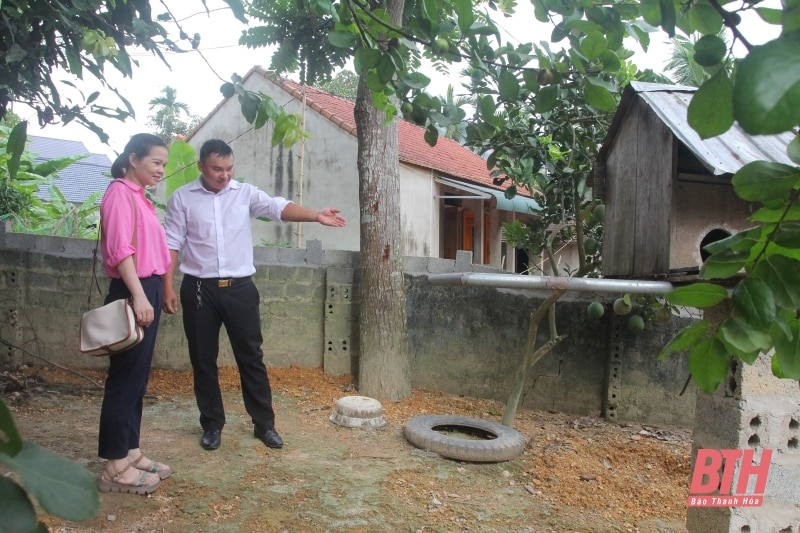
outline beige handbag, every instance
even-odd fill
[[[128,349],[140,343],[144,337],[143,328],[137,324],[131,300],[127,299],[120,299],[82,314],[80,325],[80,351],[86,355],[99,356],[111,355]]]
[[[80,324],[79,349],[81,353],[93,356],[107,356],[130,349],[140,343],[144,337],[144,330],[137,323],[131,299],[120,299],[84,313],[81,318]],[[134,228],[131,243],[135,249],[137,241],[137,211],[132,194],[130,198],[134,214]],[[99,232],[93,255],[93,282],[97,285],[96,268],[96,259],[100,238]],[[91,288],[86,306],[91,307]]]

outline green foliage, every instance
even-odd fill
[[[249,90],[244,87],[242,78],[235,73],[229,82],[225,83],[219,88],[224,97],[229,98],[236,96],[240,104],[242,113],[245,119],[257,129],[263,127],[271,121],[273,125],[272,147],[282,143],[285,147],[290,147],[309,135],[302,128],[302,120],[299,115],[287,113],[266,94]]]
[[[756,1],[734,8],[724,3],[702,1],[648,0],[631,3],[594,4],[545,0],[535,3],[535,19],[553,24],[550,42],[560,44],[557,52],[547,43],[505,43],[492,20],[467,0],[371,3],[317,0],[297,14],[327,31],[327,54],[340,53],[353,58],[355,68],[388,123],[400,114],[425,129],[425,139],[434,146],[440,132],[451,126],[459,114],[425,91],[430,79],[419,70],[424,58],[442,73],[457,65],[466,76],[465,88],[475,97],[473,115],[467,130],[467,144],[478,153],[488,154],[487,165],[500,180],[512,180],[508,195],[522,187],[542,192],[543,219],[540,225],[515,223],[506,227],[506,236],[532,252],[545,251],[574,238],[579,244],[591,239],[602,244],[598,221],[589,216],[593,207],[586,180],[621,89],[630,79],[648,79],[628,62],[632,52],[625,46],[632,41],[647,51],[651,27],[660,28],[668,37],[699,35],[689,58],[702,70],[688,120],[704,139],[719,135],[737,121],[749,134],[774,134],[797,128],[800,123],[800,21],[795,4],[776,10],[761,8]],[[771,364],[776,375],[800,380],[800,325],[796,317],[798,295],[795,286],[800,259],[800,171],[794,166],[760,162],[746,166],[733,177],[734,190],[744,199],[764,206],[751,217],[754,228],[708,246],[711,255],[701,270],[708,282],[680,289],[667,296],[667,305],[706,308],[728,302],[731,308],[730,318],[668,344],[671,351],[687,350],[693,378],[703,391],[711,391],[725,378],[732,356],[752,363],[755,350],[776,349]],[[332,70],[321,62],[306,61],[290,51],[323,44],[318,36],[301,44],[303,33],[277,30],[298,27],[277,17],[274,9],[263,19],[271,37],[291,40],[272,66],[280,73],[303,65],[303,79],[323,79]],[[739,28],[744,13],[756,9],[766,21],[781,27],[781,36],[762,45],[751,46]],[[732,50],[737,41],[750,51],[731,72]],[[580,265],[569,274],[587,274],[595,261],[582,250]],[[728,292],[716,282],[745,274]],[[487,8],[513,12],[513,2],[489,3]],[[800,147],[796,140],[787,150],[793,162],[800,161]],[[401,8],[402,24],[391,24],[390,11]],[[257,2],[266,14],[272,2]],[[731,38],[730,46],[720,32],[724,27]]]
[[[319,89],[351,101],[355,101],[357,94],[359,80],[357,75],[353,72],[349,70],[342,70],[333,76],[330,81],[323,82],[318,85]]]
[[[136,62],[129,53],[133,49],[149,52],[166,61],[163,51],[181,51],[177,43],[170,39],[161,21],[173,21],[169,13],[153,16],[151,2],[146,0],[126,1],[86,0],[55,3],[42,0],[4,0],[0,5],[3,23],[0,27],[0,54],[4,59],[4,67],[0,72],[0,118],[4,117],[14,102],[25,103],[36,110],[39,124],[43,126],[60,120],[65,123],[75,121],[94,131],[103,142],[107,142],[109,136],[91,120],[92,114],[124,120],[135,113],[121,92],[109,85],[105,77],[105,69],[109,66],[127,78],[131,78]],[[106,91],[113,92],[120,101],[115,108],[98,103],[99,91],[86,95],[79,93],[76,102],[62,93],[68,87],[77,88],[76,81],[85,79],[88,74],[100,81]],[[238,19],[246,22],[242,0],[224,0]],[[188,39],[195,49],[200,35]]]
[[[82,155],[64,157],[36,164],[34,156],[27,151],[27,122],[22,121],[10,130],[0,125],[0,149],[6,149],[0,155],[0,220],[13,219],[13,231],[19,232],[70,237],[92,238],[96,237],[99,209],[97,202],[100,193],[95,193],[80,206],[76,206],[66,200],[60,190],[50,183],[58,176],[58,172],[86,156]],[[34,194],[43,187],[48,187],[51,199],[45,203]]]
[[[61,191],[53,185],[49,190],[50,199],[45,202],[34,196],[26,212],[15,220],[13,228],[14,232],[91,239],[96,238],[99,225],[99,198],[102,192],[98,191],[93,193],[80,205],[76,205],[66,199]]]
[[[200,121],[201,117],[191,115],[187,104],[177,100],[177,91],[168,85],[162,88],[160,96],[149,100],[150,109],[153,113],[149,116],[148,125],[154,128],[157,135],[168,144],[177,136],[184,136],[189,134]]]
[[[193,147],[187,142],[180,140],[175,140],[169,146],[168,159],[163,182],[165,185],[165,197],[169,198],[176,189],[198,178],[199,173],[197,166],[197,155]]]
[[[331,81],[333,69],[343,67],[351,52],[342,48],[329,46],[329,32],[334,31],[339,14],[333,8],[330,2],[323,0],[299,3],[293,0],[252,0],[249,5],[248,16],[255,22],[272,22],[267,25],[251,27],[244,31],[239,42],[249,48],[257,48],[278,45],[272,57],[271,68],[280,73],[300,71],[300,81],[305,84],[312,85]]]
[[[0,477],[0,514],[3,518],[5,527],[10,531],[28,532],[33,531],[46,531],[46,527],[37,520],[36,509],[31,498],[48,514],[75,521],[87,520],[96,515],[99,509],[99,499],[92,474],[79,464],[22,439],[6,404],[0,398],[0,462],[14,473],[14,477]]]
[[[795,30],[763,45],[753,47],[752,51],[742,60],[737,69],[736,82],[733,95],[733,105],[735,117],[745,131],[753,135],[781,133],[797,127],[800,122],[800,55],[800,30]]]
[[[726,377],[730,357],[737,357],[749,365],[762,353],[773,351],[771,367],[776,376],[800,380],[800,348],[796,315],[800,302],[800,232],[795,212],[800,184],[800,169],[780,164],[757,162],[745,166],[732,177],[735,190],[742,199],[763,203],[765,207],[750,218],[760,224],[754,228],[735,235],[706,247],[711,254],[701,268],[701,275],[708,280],[729,280],[742,273],[747,274],[729,291],[714,283],[698,283],[676,289],[665,296],[672,304],[703,309],[727,303],[730,310],[720,323],[680,344],[679,349],[688,348],[693,377],[700,388],[707,392],[713,391]],[[661,352],[677,351],[674,340]],[[675,338],[687,338],[686,329]]]

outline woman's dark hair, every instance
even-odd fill
[[[167,148],[166,144],[162,139],[155,135],[146,133],[140,133],[132,136],[122,152],[113,163],[111,167],[111,174],[113,178],[123,178],[125,175],[129,160],[131,154],[136,155],[137,159],[141,159],[149,155],[153,147],[162,147]]]

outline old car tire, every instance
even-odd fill
[[[416,447],[429,450],[448,458],[472,462],[499,462],[514,459],[522,453],[525,445],[525,439],[523,435],[511,428],[489,421],[453,415],[425,415],[412,418],[404,425],[404,437]],[[493,436],[494,438],[476,440],[448,435],[435,431],[435,428],[464,428],[467,433],[475,430]]]

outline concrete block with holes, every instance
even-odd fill
[[[800,390],[797,381],[777,379],[771,373],[771,355],[763,355],[752,365],[745,365],[738,361],[732,367],[728,380],[712,394],[698,394],[693,442],[693,459],[699,449],[753,450],[758,462],[766,450],[771,450],[770,465],[762,505],[755,507],[740,506],[711,508],[690,506],[687,510],[687,530],[691,533],[754,533],[759,532],[800,533],[800,493],[796,490],[800,483]],[[754,494],[757,476],[750,475],[745,494]],[[743,466],[741,458],[736,464],[734,486],[738,481]]]
[[[327,272],[324,319],[324,342],[323,367],[326,374],[331,375],[354,374],[354,362],[353,331],[355,318],[353,314],[356,308],[353,304],[353,268],[329,268]]]

